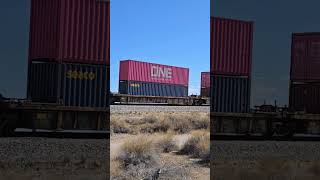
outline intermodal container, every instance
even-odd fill
[[[253,22],[239,20],[229,19],[217,17],[211,17],[211,51],[210,49],[211,57],[211,72],[217,75],[225,75],[246,76],[250,76],[251,74],[252,55],[253,41]]]
[[[209,88],[210,86],[210,72],[201,72],[201,88]]]
[[[291,76],[290,76],[292,81],[305,81],[320,80],[320,70],[319,72],[320,66],[320,33],[295,33],[292,35],[291,56]]]
[[[201,72],[201,88],[200,95],[206,97],[210,97],[210,72]]]
[[[176,97],[183,97],[188,96],[188,87],[180,85],[169,84],[153,83],[146,82],[128,81],[120,81],[119,84],[119,93],[122,94],[136,95],[147,96],[155,96]]]
[[[250,79],[247,77],[224,76],[218,75],[212,75],[211,78],[211,112],[226,112],[241,113],[248,112],[250,108]]]
[[[82,107],[94,107],[103,108],[108,107],[109,85],[109,67],[102,65],[94,65],[50,62],[33,62],[29,65],[28,90],[27,94],[28,98],[35,102],[59,103],[63,106]]]
[[[179,85],[183,86],[188,87],[189,77],[189,69],[187,68],[177,67],[173,66],[163,65],[153,63],[143,62],[131,60],[120,61],[120,67],[119,80],[122,81],[131,81],[140,82],[155,83],[175,85]]]
[[[294,111],[303,111],[307,113],[309,113],[320,114],[320,82],[313,83],[299,82],[291,82],[290,87],[290,91],[289,102],[290,108]]]
[[[31,0],[31,6],[29,48],[29,61],[54,61],[74,63],[95,64],[100,64],[109,65],[110,47],[110,2],[107,0]]]
[[[205,97],[210,97],[210,87],[208,88],[201,88],[200,91],[200,96]]]

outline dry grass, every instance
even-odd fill
[[[116,157],[112,157],[110,173],[111,175],[111,179],[143,179],[144,177],[148,177],[154,174],[157,169],[159,160],[159,155],[156,150],[154,146],[154,140],[148,136],[142,135],[138,135],[138,136],[127,139],[122,145],[119,153]]]
[[[123,172],[121,168],[121,165],[119,161],[114,160],[110,162],[110,173],[111,177],[117,177],[121,176],[122,172]]]
[[[121,147],[121,150],[119,155],[117,158],[117,160],[122,168],[125,168],[129,166],[134,166],[141,165],[141,164],[145,167],[151,167],[157,164],[157,160],[156,153],[154,148],[152,139],[146,136],[138,136],[133,138],[127,139]]]
[[[188,133],[193,130],[204,129],[209,129],[210,125],[209,114],[207,113],[166,113],[153,112],[149,113],[132,114],[124,115],[111,115],[111,131],[114,133],[128,133],[132,134],[143,133],[151,133],[166,132],[170,130],[183,134],[184,133]]]
[[[178,147],[175,141],[174,140],[174,134],[171,132],[166,133],[168,134],[163,135],[160,139],[156,144],[156,147],[162,152],[167,153],[169,152],[178,150]]]
[[[133,132],[130,129],[129,125],[126,123],[124,119],[117,117],[113,116],[111,119],[110,124],[110,128],[113,133],[128,133]]]
[[[152,177],[160,168],[164,172],[161,175],[162,178],[170,177],[170,179],[180,179],[187,175],[186,167],[172,167],[164,163],[160,157],[172,156],[176,155],[173,153],[165,155],[161,153],[167,153],[180,150],[179,148],[184,142],[187,136],[186,133],[191,133],[193,130],[206,132],[208,136],[208,142],[198,141],[197,156],[209,161],[209,126],[210,122],[208,113],[180,113],[146,112],[144,113],[111,114],[111,131],[118,133],[134,134],[137,136],[126,139],[116,146],[117,152],[111,158],[111,167],[110,171],[111,175],[111,179],[143,179],[147,177]],[[196,135],[197,131],[192,133]],[[129,137],[130,135],[124,135]]]
[[[190,155],[194,157],[202,159],[202,161],[206,162],[210,162],[210,134],[208,131],[204,130],[196,130],[198,131],[193,131],[191,134],[191,136],[185,144],[183,148],[181,150],[182,153]]]

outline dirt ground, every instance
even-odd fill
[[[199,159],[193,159],[186,155],[182,155],[175,151],[168,153],[160,153],[160,165],[158,165],[167,171],[159,175],[159,179],[176,179],[209,180],[210,178],[210,168],[207,166],[199,163]],[[113,161],[112,157],[116,157],[119,151],[121,146],[127,138],[133,137],[134,135],[123,134],[119,134],[111,137],[111,142],[110,140],[111,148],[111,161]],[[177,135],[174,137],[179,147],[183,145],[190,135],[186,134],[181,135]]]

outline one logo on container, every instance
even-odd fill
[[[151,77],[153,78],[157,78],[172,79],[172,70],[173,69],[164,67],[156,66],[151,66]]]
[[[95,79],[96,76],[95,73],[91,72],[89,72],[75,71],[69,70],[67,73],[67,78],[74,79],[87,80],[91,80]]]

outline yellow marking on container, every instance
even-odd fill
[[[88,79],[91,80],[95,79],[96,76],[95,73],[91,72],[84,71],[86,72],[80,71],[75,71],[69,70],[66,74],[67,78],[73,79],[88,80]]]
[[[130,84],[131,87],[140,87],[140,84],[136,84],[132,83],[134,84]]]
[[[37,119],[42,120],[47,118],[47,113],[37,113],[36,116]]]

